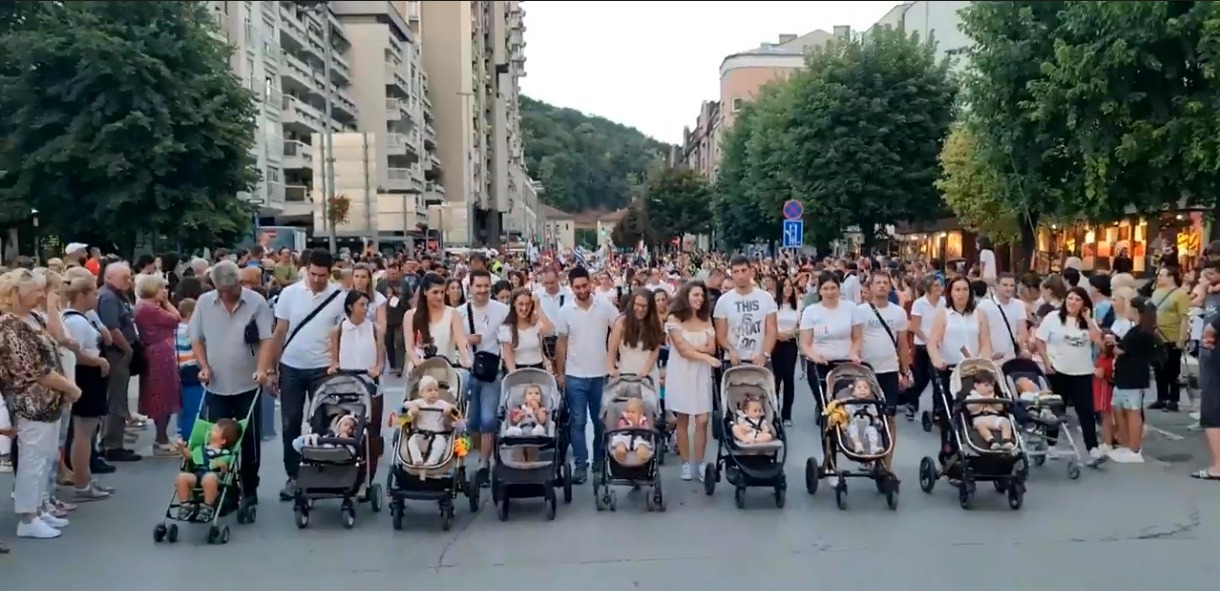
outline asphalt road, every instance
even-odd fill
[[[597,513],[588,486],[578,489],[573,504],[561,507],[556,522],[546,522],[541,503],[517,502],[508,523],[498,522],[486,494],[480,512],[474,515],[461,503],[453,530],[443,533],[433,504],[412,505],[405,531],[392,531],[388,513],[373,515],[362,505],[355,530],[342,528],[337,503],[319,503],[310,529],[297,531],[289,505],[275,502],[281,480],[278,444],[264,445],[262,504],[256,525],[235,526],[228,546],[205,546],[203,528],[187,526],[178,545],[153,544],[152,533],[170,496],[175,462],[152,458],[124,466],[107,481],[120,489],[113,499],[80,507],[60,540],[12,542],[13,553],[0,557],[0,586],[16,590],[57,589],[212,591],[216,589],[323,591],[384,588],[497,589],[503,591],[580,588],[584,591],[647,589],[845,588],[966,590],[1169,589],[1174,591],[1215,590],[1220,571],[1214,548],[1220,539],[1220,484],[1191,481],[1188,471],[1206,464],[1201,435],[1185,430],[1186,416],[1156,414],[1146,450],[1152,461],[1143,465],[1110,465],[1069,482],[1059,461],[1033,470],[1023,511],[1011,511],[1002,497],[981,485],[974,511],[963,511],[943,480],[930,496],[919,491],[916,474],[920,457],[936,453],[936,437],[901,421],[896,468],[904,482],[898,511],[890,511],[869,482],[853,482],[847,511],[838,510],[825,484],[814,498],[802,490],[803,463],[818,450],[809,392],[803,385],[798,396],[797,425],[790,432],[788,507],[779,511],[765,490],[752,490],[744,510],[735,508],[731,489],[721,486],[714,497],[705,496],[698,482],[679,482],[674,461],[664,467],[670,510],[663,514],[645,512],[642,497],[621,490],[617,513]],[[16,527],[8,495],[0,495],[0,539],[8,540]],[[8,490],[12,476],[0,474],[0,490]]]

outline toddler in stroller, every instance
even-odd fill
[[[1005,407],[996,400],[996,377],[989,372],[981,371],[974,375],[972,390],[965,400],[965,407],[971,418],[972,426],[984,444],[992,450],[1013,450],[1015,446],[1012,422],[1005,412]]]
[[[211,521],[215,513],[221,485],[221,475],[229,471],[233,466],[235,456],[233,448],[240,440],[242,433],[241,425],[234,419],[220,419],[209,431],[207,439],[191,447],[185,442],[179,443],[179,450],[190,469],[178,474],[176,485],[177,495],[178,519],[185,521]],[[193,491],[198,485],[202,490],[202,504],[193,503]]]
[[[853,451],[869,455],[878,454],[885,451],[881,441],[882,421],[877,405],[862,403],[874,400],[874,392],[870,381],[865,378],[858,378],[852,384],[850,393],[845,398],[856,402],[845,430]]]
[[[409,433],[406,442],[409,460],[413,466],[430,466],[439,464],[449,451],[449,446],[458,418],[457,407],[445,400],[440,399],[439,383],[434,377],[426,375],[419,378],[419,397],[408,401],[402,406],[403,414],[407,421],[406,429]]]
[[[541,386],[534,384],[529,384],[524,391],[521,405],[509,411],[509,425],[505,430],[505,437],[545,436],[547,432],[548,411],[543,406],[543,394]]]
[[[370,436],[368,432],[374,384],[363,372],[340,372],[328,376],[319,383],[306,410],[301,437],[292,442],[300,454],[301,461],[297,476],[297,492],[294,502],[294,516],[297,527],[302,529],[308,527],[315,502],[319,500],[339,499],[344,528],[353,528],[356,520],[356,503],[367,500],[373,513],[380,511],[382,499],[381,487],[371,481]]]
[[[610,448],[616,461],[622,464],[628,463],[628,454],[633,453],[635,463],[640,464],[648,461],[652,454],[652,443],[647,437],[638,437],[624,433],[619,433],[612,436]],[[650,429],[650,421],[646,415],[642,399],[631,399],[626,402],[623,412],[616,425],[618,430],[641,429]]]
[[[658,447],[663,433],[657,426],[664,421],[658,393],[651,378],[621,374],[603,389],[601,422],[604,426],[605,447],[609,452],[593,484],[597,511],[617,509],[617,494],[610,488],[615,486],[650,487],[651,491],[645,498],[647,511],[665,510],[666,504],[658,469],[659,461]]]
[[[749,394],[742,406],[732,428],[732,432],[735,439],[739,444],[750,444],[771,442],[774,438],[774,433],[770,424],[766,421],[765,408],[762,397],[764,393],[760,391],[754,394]]]
[[[304,434],[296,438],[292,443],[293,447],[298,453],[308,447],[335,448],[337,444],[330,442],[331,438],[351,439],[355,437],[355,433],[358,426],[357,418],[353,415],[348,413],[344,413],[337,416],[325,435],[325,439],[314,433]],[[347,450],[355,454],[355,449],[347,445]]]

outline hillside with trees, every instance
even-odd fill
[[[648,171],[665,158],[669,145],[649,137],[637,130],[600,117],[588,115],[573,109],[559,107],[521,95],[521,129],[527,166],[532,177],[543,184],[544,192],[540,197],[541,201],[566,212],[577,213],[594,210],[610,211],[625,207],[647,179]]]

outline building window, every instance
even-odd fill
[[[257,91],[255,72],[255,62],[253,58],[248,57],[246,66],[247,68],[247,75],[249,82],[249,89],[252,91]]]
[[[732,106],[732,111],[735,112],[740,111],[744,103],[743,99],[740,97],[734,97],[731,104]]]
[[[267,167],[267,180],[272,183],[278,183],[282,182],[282,178],[280,169],[272,167]]]

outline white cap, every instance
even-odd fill
[[[74,242],[68,244],[65,249],[65,254],[72,255],[84,251],[88,248],[88,245],[84,243],[78,243]]]

